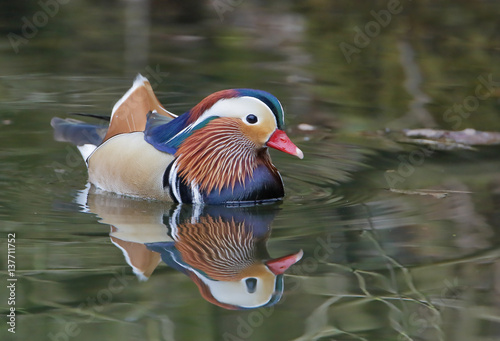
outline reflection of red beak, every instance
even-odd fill
[[[284,131],[277,129],[271,136],[266,144],[268,146],[284,152],[298,157],[301,159],[304,157],[303,152],[297,147],[295,145],[289,138]]]
[[[265,262],[265,263],[270,270],[276,275],[283,274],[289,267],[297,262],[301,259],[303,255],[303,251],[301,249],[299,252],[285,256]]]

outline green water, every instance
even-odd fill
[[[363,2],[310,0],[269,4],[247,1],[196,2],[71,1],[45,7],[34,1],[0,4],[0,230],[2,243],[0,275],[1,340],[496,340],[500,339],[500,154],[498,146],[479,147],[474,150],[437,151],[392,141],[383,134],[384,129],[423,128],[500,131],[500,5],[494,1],[387,1]],[[221,89],[244,87],[262,89],[277,95],[285,109],[288,136],[305,152],[304,161],[272,150],[272,157],[285,182],[286,199],[273,209],[269,235],[263,241],[272,259],[303,249],[304,258],[285,273],[283,298],[274,306],[248,310],[229,310],[207,301],[191,278],[161,262],[145,282],[140,280],[113,239],[109,216],[118,206],[143,225],[151,219],[167,220],[175,207],[96,194],[98,204],[85,206],[86,168],[75,148],[53,140],[50,118],[74,112],[109,114],[114,104],[129,87],[137,72],[149,78],[161,102],[173,113],[183,113],[208,94]],[[9,278],[15,278],[15,334],[7,330],[10,298]],[[15,277],[9,277],[8,251],[15,256]]]

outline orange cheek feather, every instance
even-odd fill
[[[274,124],[266,120],[260,124],[256,125],[248,125],[243,122],[239,121],[241,132],[259,148],[264,147],[267,141],[273,132],[276,128]]]

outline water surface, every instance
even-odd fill
[[[498,340],[500,333],[500,237],[500,165],[498,146],[478,147],[474,150],[439,151],[391,140],[384,130],[414,128],[500,130],[499,6],[495,1],[422,3],[401,2],[401,11],[390,15],[386,26],[371,24],[389,5],[384,1],[353,5],[349,2],[309,1],[273,5],[236,3],[222,13],[211,4],[165,4],[127,1],[102,4],[76,0],[62,5],[16,53],[6,36],[12,32],[22,36],[23,16],[31,21],[41,9],[39,5],[1,4],[3,43],[0,48],[0,215],[3,250],[1,304],[3,316],[8,312],[7,236],[15,232],[16,290],[16,334],[8,333],[6,322],[0,327],[1,339],[26,340]],[[284,179],[287,195],[282,203],[248,211],[187,212],[178,220],[181,225],[213,222],[222,217],[227,224],[241,221],[252,234],[255,260],[264,261],[304,250],[303,259],[285,272],[283,285],[270,300],[262,299],[263,308],[238,310],[209,296],[187,271],[161,261],[151,244],[167,237],[157,235],[171,226],[176,206],[86,192],[86,168],[75,147],[54,141],[49,121],[54,116],[65,117],[72,112],[108,114],[138,72],[148,77],[164,106],[179,115],[214,90],[249,86],[274,93],[285,107],[288,135],[305,153],[304,161],[272,150],[272,157]],[[373,31],[363,43],[355,36],[371,26]],[[339,44],[354,46],[356,52],[346,57]],[[124,222],[133,227],[134,236],[121,234]]]

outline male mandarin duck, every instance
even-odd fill
[[[274,259],[269,258],[266,244],[270,235],[271,227],[276,211],[274,206],[256,207],[237,207],[186,205],[171,207],[160,202],[143,202],[110,194],[90,192],[87,197],[86,206],[90,212],[98,215],[102,223],[111,225],[110,237],[113,244],[122,251],[127,262],[140,280],[147,280],[162,260],[169,266],[187,275],[197,286],[203,298],[214,304],[227,309],[245,309],[272,305],[278,302],[283,292],[283,273],[302,257],[302,251]]]
[[[113,107],[109,128],[104,132],[102,127],[73,120],[54,118],[51,123],[55,130],[56,139],[70,141],[77,144],[88,166],[89,182],[102,189],[124,195],[185,203],[226,204],[245,202],[261,202],[279,200],[284,196],[284,187],[280,174],[271,161],[268,151],[269,147],[303,158],[303,152],[293,144],[284,131],[284,113],[280,102],[272,95],[264,91],[249,89],[236,89],[224,90],[211,94],[183,115],[177,116],[164,109],[154,94],[151,85],[145,77],[138,75],[130,89]]]

